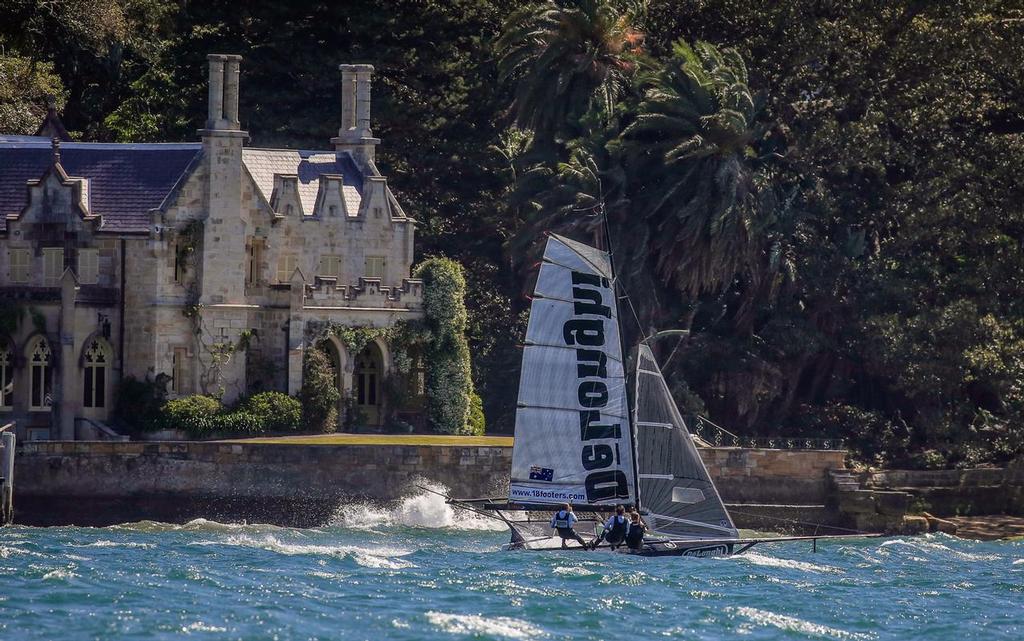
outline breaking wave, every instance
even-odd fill
[[[806,562],[770,556],[760,554],[756,552],[749,552],[744,554],[731,557],[725,557],[729,560],[748,563],[761,566],[796,570],[806,572],[818,573],[841,574],[845,572],[842,569],[834,567]]]
[[[797,618],[749,607],[725,608],[746,619],[755,625],[774,627],[787,632],[791,632],[808,636],[836,639],[842,641],[865,641],[876,638],[874,634],[850,632]]]
[[[287,556],[302,555],[351,559],[361,566],[371,568],[398,569],[414,567],[412,563],[402,558],[414,552],[403,548],[380,546],[365,546],[306,543],[297,543],[285,541],[274,535],[262,535],[258,536],[239,534],[220,540],[198,542],[193,545],[212,546],[224,545],[260,549]]]
[[[470,615],[450,614],[433,611],[429,611],[425,614],[429,622],[441,630],[450,633],[472,635],[476,637],[485,636],[492,636],[510,639],[533,639],[547,636],[544,630],[525,621],[509,617],[488,617],[476,615]]]
[[[343,503],[337,507],[329,525],[352,529],[373,529],[398,526],[421,528],[453,528],[468,530],[500,531],[506,529],[504,522],[464,510],[454,508],[446,503],[444,496],[449,490],[444,486],[432,483],[423,485],[427,488],[394,502],[385,504],[369,502]]]

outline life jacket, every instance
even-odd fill
[[[643,524],[632,525],[631,524],[626,535],[626,542],[627,546],[633,549],[639,549],[642,545],[644,533],[646,528]]]
[[[611,529],[606,532],[605,538],[609,543],[616,544],[621,542],[626,538],[628,522],[625,516],[616,515],[613,520]]]
[[[557,529],[567,529],[571,528],[571,524],[569,518],[569,514],[565,511],[559,511],[555,516],[553,520],[554,527]]]

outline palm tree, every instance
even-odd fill
[[[760,134],[754,122],[755,106],[743,60],[734,49],[719,50],[710,44],[699,42],[693,47],[678,41],[667,64],[643,80],[647,88],[635,121],[623,131],[621,146],[632,179],[631,189],[638,212],[648,220],[648,242],[659,276],[688,294],[722,291],[753,262],[759,215],[772,191],[765,176],[759,172],[753,144]]]
[[[630,27],[629,17],[608,0],[548,0],[540,4],[531,4],[513,13],[505,23],[502,35],[496,43],[500,56],[499,67],[500,81],[513,84],[514,94],[512,109],[517,126],[534,131],[536,144],[548,147],[562,132],[576,132],[577,123],[595,106],[610,114],[615,97],[633,66],[629,55],[639,50],[642,36]]]

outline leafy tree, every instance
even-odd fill
[[[650,225],[650,246],[658,273],[677,288],[692,295],[729,286],[736,274],[746,269],[751,259],[765,186],[750,158],[756,153],[752,145],[759,133],[754,121],[755,106],[743,60],[735,50],[719,50],[703,41],[692,47],[680,40],[673,46],[673,56],[647,81],[649,86],[633,123],[624,130],[624,150],[631,166],[631,176],[642,182],[633,191],[640,196],[641,208]]]
[[[8,55],[0,55],[0,132],[25,135],[33,135],[47,113],[47,101],[54,97],[57,109],[62,108],[63,98],[63,85],[59,76],[55,73],[51,63],[43,62],[35,62],[27,58]]]
[[[638,50],[643,38],[630,26],[629,16],[614,3],[607,0],[550,0],[539,4],[529,4],[514,12],[508,19],[496,46],[500,52],[500,80],[514,84],[513,112],[518,126],[533,131],[537,144],[548,148],[561,133],[578,132],[578,123],[597,102],[609,114],[620,90],[634,66],[629,55]]]

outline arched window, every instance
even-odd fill
[[[48,341],[42,337],[37,337],[29,353],[30,379],[30,410],[41,411],[49,411],[52,404],[52,386],[53,382],[52,369],[52,355]]]
[[[13,352],[7,347],[0,344],[0,410],[10,410],[13,404]]]
[[[84,369],[83,374],[83,406],[87,408],[105,408],[107,369],[110,359],[110,351],[105,342],[98,339],[93,339],[87,344],[83,362]]]

